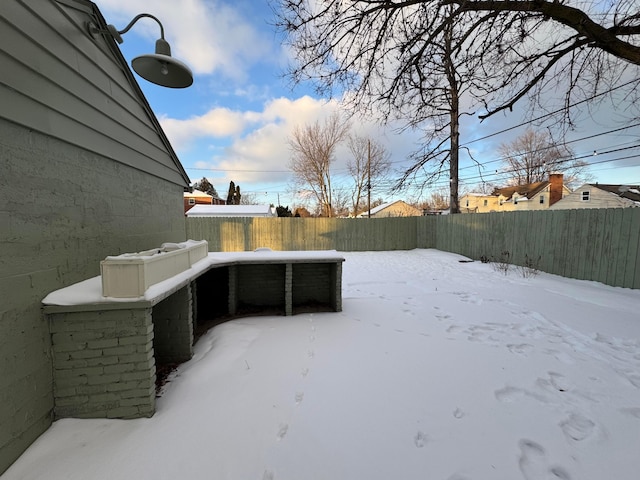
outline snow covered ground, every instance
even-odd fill
[[[3,476],[1,480],[237,479],[276,480],[423,480],[549,480],[637,479],[640,471],[640,292],[542,274],[525,279],[515,268],[506,275],[487,264],[458,262],[463,257],[433,250],[345,253],[343,284],[343,312],[239,319],[216,327],[198,341],[194,358],[180,367],[161,395],[154,418],[134,420],[60,420],[53,425]]]

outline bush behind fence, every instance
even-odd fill
[[[406,250],[417,248],[432,248],[461,254],[474,259],[499,259],[505,252],[509,252],[510,263],[525,265],[533,260],[539,270],[573,278],[598,281],[610,285],[640,289],[640,208],[538,211],[420,217],[367,219],[315,218],[186,218],[187,238],[208,240],[210,251],[250,251],[260,247],[267,247],[277,250],[316,250],[361,251]]]

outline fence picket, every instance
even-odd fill
[[[498,259],[503,251],[509,251],[512,262],[522,265],[526,256],[535,261],[540,258],[539,269],[550,273],[631,288],[640,288],[640,208],[625,209],[595,209],[516,212],[418,217],[357,219],[331,218],[186,218],[187,238],[208,240],[210,251],[250,251],[260,247],[267,247],[276,250],[318,250],[361,251],[405,250],[417,248],[434,248],[467,256],[474,259],[484,257]]]

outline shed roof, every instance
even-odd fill
[[[188,217],[209,217],[213,216],[220,217],[270,217],[275,215],[270,205],[206,205],[201,204],[193,206],[186,214]]]

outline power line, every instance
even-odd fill
[[[590,101],[624,87],[640,81],[640,79],[635,79],[605,91],[561,108],[557,110],[533,119],[505,129],[469,141],[460,145],[462,146],[466,146],[473,143],[490,138],[495,136],[538,121],[557,114],[576,106]]]

